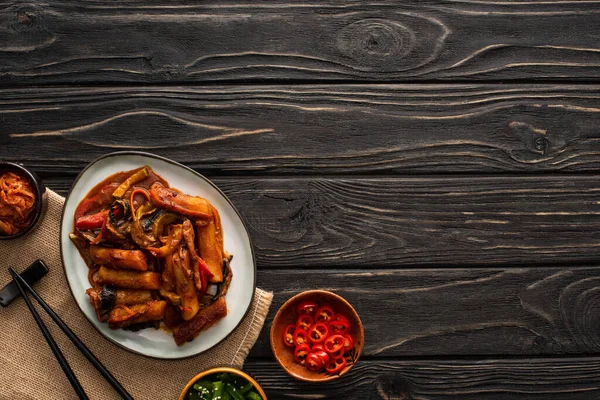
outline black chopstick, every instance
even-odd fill
[[[36,300],[40,305],[73,343],[118,393],[123,399],[130,400],[134,400],[133,398],[118,381],[95,356],[76,335],[48,305],[27,282],[11,268],[10,268],[13,279],[23,285],[27,290]]]
[[[36,310],[27,295],[22,285],[25,281],[10,267],[9,270],[20,292],[44,337],[59,363],[62,369],[78,396],[82,400],[89,400],[89,399],[80,383],[71,368],[60,349],[56,343]]]

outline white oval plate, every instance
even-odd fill
[[[119,152],[108,154],[96,160],[87,166],[76,179],[66,199],[61,222],[60,247],[66,277],[75,301],[87,318],[107,339],[120,346],[133,352],[151,357],[165,359],[175,359],[189,357],[208,350],[226,338],[239,324],[248,311],[254,295],[256,276],[255,260],[249,234],[239,214],[226,196],[211,182],[196,172],[178,163],[152,154],[136,152]],[[171,335],[161,330],[145,329],[136,332],[109,329],[108,325],[97,320],[94,310],[85,292],[90,286],[88,279],[88,267],[69,238],[74,222],[74,213],[78,204],[93,187],[107,177],[118,172],[133,169],[147,164],[168,182],[171,187],[176,188],[187,194],[205,197],[216,207],[220,214],[224,236],[224,247],[233,257],[231,265],[233,278],[226,297],[228,315],[206,331],[202,331],[194,340],[178,347]]]

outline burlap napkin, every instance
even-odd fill
[[[36,229],[20,239],[0,242],[0,288],[10,281],[8,267],[12,266],[21,272],[36,259],[43,259],[49,267],[49,272],[35,287],[38,292],[53,309],[71,328],[132,395],[135,399],[150,399],[167,400],[176,399],[188,380],[201,371],[216,366],[230,366],[241,368],[249,351],[258,338],[272,300],[272,294],[258,288],[250,311],[241,324],[226,340],[216,347],[201,355],[183,360],[157,360],[133,354],[112,344],[93,328],[77,307],[66,283],[59,252],[59,225],[64,198],[49,190],[48,207],[44,218]],[[6,308],[0,308],[0,400],[51,399],[76,399],[75,394],[31,316],[23,300],[19,299]],[[119,399],[113,389],[46,316],[44,320],[91,399]]]

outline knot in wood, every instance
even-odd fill
[[[398,375],[386,374],[388,375],[383,375],[377,378],[374,383],[368,400],[412,400],[413,398],[411,391],[411,385],[409,381],[403,377]]]
[[[365,19],[350,24],[341,29],[338,33],[336,43],[338,49],[345,55],[353,59],[361,66],[372,67],[377,66],[383,69],[387,69],[386,65],[389,60],[397,60],[406,56],[413,50],[416,40],[414,32],[406,26],[398,22],[382,19]]]
[[[586,349],[592,352],[596,352],[600,351],[600,278],[589,278],[572,283],[567,286],[561,294],[559,304],[561,314],[564,324],[568,327],[573,339],[578,345],[578,347]]]

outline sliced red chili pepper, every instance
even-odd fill
[[[283,341],[286,346],[290,347],[294,347],[295,345],[293,336],[295,329],[295,325],[288,325],[284,330],[282,336],[283,334]]]
[[[345,352],[343,347],[334,352],[330,352],[329,355],[330,353],[331,358],[338,358],[343,357]]]
[[[319,322],[326,323],[331,320],[331,319],[334,315],[334,310],[328,305],[324,305],[318,309],[315,314],[316,323],[317,322]]]
[[[308,336],[307,332],[304,330],[296,328],[293,335],[294,345],[297,346],[309,343]]]
[[[308,332],[308,336],[312,343],[323,343],[326,339],[329,333],[329,330],[326,324],[322,323],[316,323],[310,327]]]
[[[323,350],[316,351],[315,352],[313,348],[313,354],[316,354],[322,361],[324,366],[329,362],[331,357],[330,356],[328,353]]]
[[[343,345],[344,352],[347,352],[351,350],[354,346],[354,341],[351,335],[347,334],[345,334],[343,335],[344,339],[344,347]]]
[[[331,374],[335,374],[341,371],[347,364],[347,362],[345,358],[341,357],[340,358],[332,359],[326,364],[326,371]]]
[[[339,313],[332,316],[331,321],[345,321],[349,323],[349,321],[346,316],[340,313]]]
[[[323,361],[318,355],[314,353],[310,353],[306,358],[306,362],[305,364],[307,369],[311,370],[309,371],[317,372],[322,369],[323,365]]]
[[[294,357],[295,361],[303,365],[305,364],[305,360],[309,353],[310,353],[310,349],[308,345],[306,344],[297,345],[294,351]]]
[[[341,349],[343,349],[344,341],[344,337],[341,335],[336,334],[331,336],[327,337],[324,343],[325,350],[330,354],[336,352]]]
[[[318,344],[313,344],[311,348],[312,352],[325,351],[324,345],[316,343]]]
[[[306,331],[310,330],[309,329],[314,323],[312,316],[305,314],[299,316],[296,323],[296,327],[297,327]]]
[[[79,229],[88,230],[94,229],[101,228],[106,221],[108,216],[108,210],[106,210],[90,215],[86,215],[81,217],[76,220],[75,227]]]
[[[341,335],[348,333],[350,330],[350,323],[346,320],[333,320],[329,322],[328,327],[331,332],[337,334],[343,334]]]
[[[311,301],[305,301],[300,303],[297,307],[297,313],[300,315],[305,314],[312,315],[318,307],[316,303]]]

